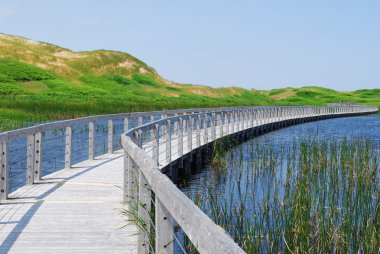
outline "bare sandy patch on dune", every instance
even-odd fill
[[[36,45],[41,44],[39,42],[27,39],[24,39],[24,42],[29,45]]]
[[[83,58],[86,56],[79,53],[77,53],[66,51],[59,51],[55,53],[54,52],[54,56],[68,59],[74,59]]]
[[[145,68],[141,67],[139,68],[139,72],[143,74],[148,72]]]
[[[210,90],[206,89],[196,88],[189,89],[191,90],[189,91],[193,94],[205,96],[217,98],[220,97],[222,96],[220,96],[216,93]]]
[[[294,96],[297,94],[292,90],[288,90],[282,93],[271,96],[272,99],[277,100],[281,100],[286,99],[292,96]]]
[[[126,61],[118,63],[118,67],[130,69],[131,68],[135,65],[134,63],[128,60],[126,60]]]

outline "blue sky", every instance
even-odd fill
[[[127,52],[137,57],[156,69],[165,78],[176,82],[208,85],[213,87],[232,86],[260,89],[269,89],[290,86],[297,87],[311,85],[323,86],[339,90],[352,90],[368,88],[380,88],[380,1],[321,0],[315,1],[287,0],[250,1],[196,0],[189,1],[149,0],[130,1],[126,0],[0,0],[0,32],[22,36],[36,40],[50,42],[77,51],[99,49],[109,49]]]

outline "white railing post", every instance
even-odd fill
[[[218,113],[217,116],[217,123],[219,126],[219,136],[220,138],[224,136],[223,131],[224,122],[223,119],[223,113]]]
[[[265,118],[264,113],[264,109],[260,109],[259,112],[259,119],[260,125],[261,125],[265,124],[264,120]]]
[[[247,110],[244,109],[242,112],[242,119],[243,117],[242,124],[243,122],[242,127],[242,128],[244,131],[247,127],[247,120],[248,122],[247,115]]]
[[[206,113],[205,115],[204,113],[203,121],[204,125],[203,123],[203,134],[204,144],[207,144],[208,142],[208,113]]]
[[[224,113],[224,125],[225,127],[224,132],[224,136],[230,135],[229,134],[229,115],[228,111]]]
[[[239,133],[242,129],[243,119],[242,120],[243,116],[242,111],[240,108],[237,112],[237,130]]]
[[[231,125],[231,133],[234,133],[235,131],[235,116],[236,112],[234,111],[233,110],[230,114],[230,117],[231,121],[230,119]]]
[[[153,145],[152,154],[152,158],[156,165],[159,166],[159,128],[160,128],[159,124],[155,124],[153,127],[152,132],[153,130],[153,134],[152,147]]]
[[[174,241],[174,236],[173,238],[174,232],[173,219],[171,215],[156,195],[155,200],[155,253],[164,254],[170,254],[174,253],[173,243]]]
[[[150,132],[150,137],[153,138],[154,136],[154,128],[152,128]],[[155,121],[155,117],[156,116],[152,115],[150,117],[150,122],[154,122]]]
[[[179,144],[178,145],[178,154],[180,157],[180,159],[183,155],[183,118],[181,117],[179,117],[178,126],[178,140]]]
[[[33,184],[34,182],[34,167],[35,143],[35,139],[34,134],[27,136],[27,169],[26,180],[26,184]]]
[[[65,129],[65,168],[67,169],[71,168],[72,164],[72,128],[71,126],[67,126]]]
[[[8,198],[9,182],[9,174],[8,155],[8,144],[9,143],[5,142],[4,143],[0,143],[0,204],[2,200],[6,200]]]
[[[143,117],[141,116],[139,116],[137,120],[138,127],[139,125],[140,127],[143,123]]]
[[[41,173],[42,167],[42,143],[42,139],[43,137],[42,132],[39,132],[35,134],[34,147],[34,171],[33,182],[35,183],[41,180],[42,172]]]
[[[226,134],[229,135],[231,134],[230,121],[230,114],[231,114],[228,110],[225,115],[226,130]]]
[[[168,166],[171,162],[171,122],[170,120],[166,120],[166,132],[165,136],[166,148],[166,163]]]
[[[254,124],[253,121],[253,109],[250,109],[248,113],[249,115],[249,128],[252,128]]]
[[[196,123],[196,146],[198,149],[201,145],[201,138],[200,140],[201,133],[200,129],[201,123],[201,117],[198,113],[196,120],[195,119]]]
[[[129,119],[128,118],[124,118],[124,129],[123,127],[124,131],[125,132],[129,130]]]
[[[95,157],[95,152],[94,137],[95,133],[94,122],[90,121],[88,125],[89,125],[89,147],[88,145],[89,153],[89,160],[93,160]]]
[[[178,121],[175,121],[174,124],[174,135],[178,136]],[[177,117],[178,117],[178,113],[175,113],[174,116]]]
[[[267,115],[267,111],[268,110],[264,109],[262,111],[262,123],[265,124],[266,124]]]
[[[108,121],[108,153],[111,154],[113,153],[113,120],[111,119],[109,120]]]
[[[216,124],[217,126],[216,120],[215,113],[212,113],[211,116],[211,123],[210,121],[211,127],[211,140],[214,141],[215,141],[216,137]]]
[[[255,127],[256,125],[256,116],[257,118],[256,113],[256,109],[252,109],[251,114],[251,127]]]
[[[187,128],[187,145],[188,151],[189,153],[192,149],[192,117],[193,116],[189,115],[186,122]]]
[[[137,199],[138,194],[137,185],[137,170],[136,165],[132,158],[130,156],[124,149],[124,202],[130,202],[130,205],[136,206],[138,204]],[[137,142],[136,138],[138,137],[134,136],[133,136],[132,140],[135,144]]]
[[[137,203],[138,205],[138,217],[142,220],[143,226],[139,227],[138,242],[138,253],[140,254],[144,253],[149,253],[149,236],[151,224],[150,218],[151,202],[151,191],[148,184],[146,178],[140,169],[138,173],[139,175],[139,182],[138,186],[139,188],[139,199]],[[135,141],[136,145],[141,148],[142,146],[142,133],[140,129],[134,133]]]

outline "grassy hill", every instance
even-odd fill
[[[322,105],[328,102],[351,101],[365,104],[380,105],[380,90],[365,90],[343,93],[328,89],[316,87],[306,87],[298,89],[289,88],[266,91],[248,90],[234,87],[214,89],[204,86],[177,84],[164,79],[151,67],[127,53],[104,50],[100,50],[88,52],[75,52],[51,44],[33,41],[24,38],[0,34],[0,130],[11,129],[35,122],[49,121],[55,119],[64,119],[88,115],[178,108],[253,105]]]

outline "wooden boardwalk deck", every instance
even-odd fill
[[[123,160],[121,152],[102,156],[93,161],[87,161],[76,165],[71,169],[64,169],[47,176],[38,184],[24,186],[10,195],[10,199],[0,206],[0,253],[111,253],[136,253],[137,243],[137,228],[134,224],[121,229],[127,224],[126,218],[120,214],[120,210],[126,207],[121,203],[123,199]]]

